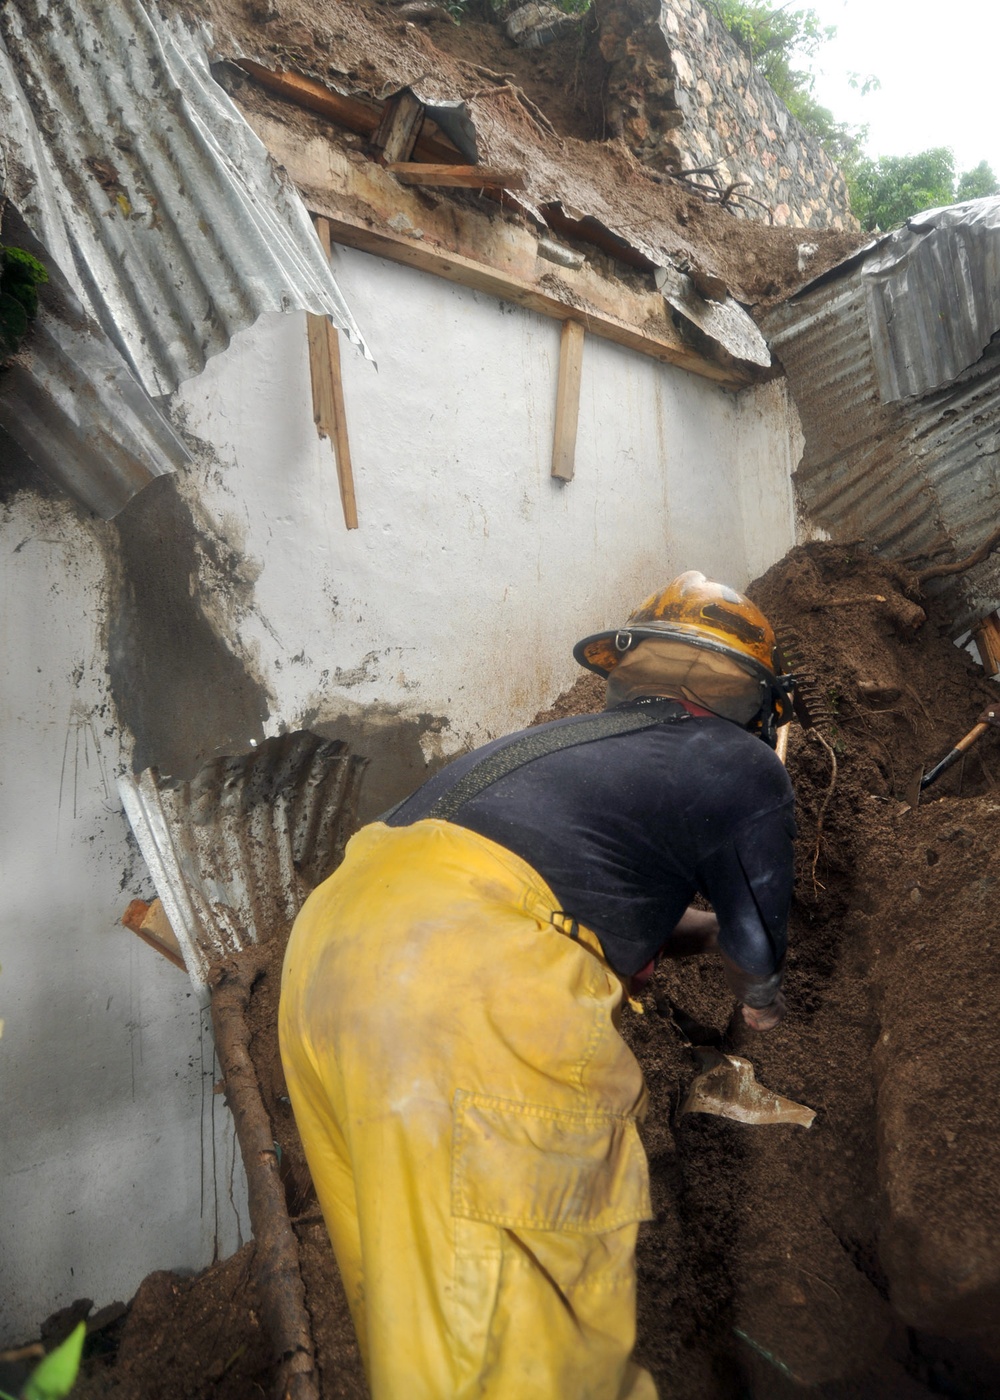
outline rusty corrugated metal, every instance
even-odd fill
[[[884,243],[863,258],[850,261],[840,276],[833,275],[766,314],[761,323],[774,353],[784,366],[801,418],[806,447],[794,480],[808,520],[840,539],[864,538],[890,558],[961,560],[969,554],[995,529],[1000,511],[1000,346],[995,337],[984,353],[945,384],[922,396],[883,403],[869,314],[866,268],[870,257],[882,258]],[[995,555],[965,573],[927,583],[927,592],[940,595],[957,634],[1000,603],[1000,563]],[[948,316],[947,303],[937,313]]]
[[[366,760],[350,753],[343,741],[325,740],[306,730],[266,740],[250,753],[216,758],[205,765],[190,782],[163,781],[153,769],[120,778],[118,792],[195,986],[204,986],[212,960],[287,931],[307,894],[334,869],[354,828],[359,784]]]

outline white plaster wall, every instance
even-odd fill
[[[312,421],[305,327],[301,316],[269,317],[247,332],[175,396],[178,418],[203,441],[196,463],[179,482],[201,525],[244,554],[254,594],[236,593],[206,555],[199,585],[208,616],[270,692],[271,732],[362,708],[447,717],[444,751],[521,725],[576,678],[571,646],[584,633],[621,622],[635,604],[683,568],[697,567],[742,587],[794,543],[790,469],[797,457],[797,421],[779,384],[734,398],[699,379],[590,337],[586,340],[575,480],[563,485],[549,476],[560,327],[530,313],[356,252],[338,251],[336,272],[379,362],[378,372],[344,347],[344,373],[361,529],[344,529],[331,444],[318,440]],[[230,1200],[233,1145],[228,1115],[211,1089],[215,1075],[204,1016],[183,977],[118,925],[126,902],[149,889],[114,794],[113,776],[130,754],[109,703],[105,667],[103,562],[94,532],[70,508],[22,495],[0,524],[5,596],[1,638],[9,665],[0,703],[0,1016],[0,1342],[29,1337],[47,1313],[84,1294],[100,1304],[129,1295],[151,1268],[198,1268],[235,1247],[246,1230],[239,1169]]]
[[[123,751],[108,699],[102,633],[104,564],[94,537],[68,506],[22,497],[0,525],[3,590],[0,642],[7,663],[0,695],[0,1011],[4,1024],[0,1047],[0,1345],[32,1338],[47,1314],[84,1295],[101,1304],[129,1297],[152,1268],[194,1269],[232,1251],[247,1233],[241,1163],[235,1168],[231,1117],[211,1088],[216,1077],[208,1018],[184,976],[119,925],[125,905],[148,885],[143,865],[133,853],[113,782]]]
[[[533,313],[353,250],[338,249],[336,275],[377,359],[378,370],[344,347],[343,370],[360,524],[357,532],[344,529],[331,446],[312,427],[305,326],[298,316],[263,320],[177,395],[185,425],[215,450],[191,486],[222,532],[236,531],[259,570],[255,612],[229,627],[271,693],[273,728],[372,704],[398,706],[403,713],[448,715],[445,752],[527,721],[577,676],[571,648],[580,635],[622,621],[635,604],[682,569],[694,567],[743,587],[795,542],[790,472],[797,457],[797,417],[780,383],[735,397],[694,376],[589,336],[585,347],[575,480],[561,484],[549,475],[560,326]]]

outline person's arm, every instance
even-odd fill
[[[688,906],[674,927],[669,938],[657,955],[628,980],[630,994],[635,995],[641,990],[652,975],[662,957],[687,957],[715,951],[718,945],[719,923],[714,912],[697,909],[693,906]]]
[[[740,1005],[743,1022],[751,1029],[765,1031],[777,1025],[786,1010],[781,988],[787,942],[787,923],[792,894],[794,821],[790,802],[737,825],[726,842],[702,861],[699,868],[700,886],[712,905],[719,922],[718,945],[729,984]]]

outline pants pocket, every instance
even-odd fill
[[[646,1157],[633,1116],[600,1112],[564,1110],[459,1090],[455,1094],[451,1193],[452,1215],[514,1230],[568,1231],[581,1234],[600,1234],[652,1217]]]

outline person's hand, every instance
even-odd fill
[[[741,1005],[741,1010],[743,1022],[749,1029],[760,1032],[764,1032],[772,1029],[779,1024],[785,1014],[787,1007],[783,994],[779,991],[770,1005],[762,1008],[751,1007],[745,1003]]]

